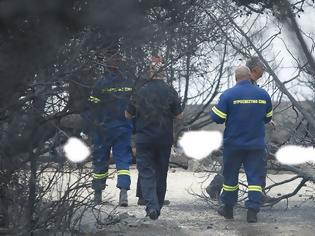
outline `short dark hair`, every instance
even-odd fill
[[[265,67],[263,63],[258,56],[252,56],[254,57],[250,57],[246,62],[246,66],[251,70],[255,68],[256,66],[260,66],[261,67],[265,70]]]

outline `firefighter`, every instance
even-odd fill
[[[93,129],[90,131],[94,148],[92,156],[94,173],[93,174],[92,187],[95,191],[94,196],[94,200],[95,204],[100,204],[102,200],[102,192],[105,188],[108,175],[109,160],[111,152],[116,165],[117,173],[117,186],[120,190],[119,201],[119,205],[124,207],[128,206],[128,199],[127,192],[130,188],[131,182],[129,168],[132,158],[130,144],[132,129],[132,123],[124,117],[124,112],[128,103],[132,90],[133,82],[124,76],[119,67],[121,60],[120,54],[111,56],[107,71],[103,77],[97,81],[89,98],[91,108],[88,115],[85,116],[86,122],[89,122]]]
[[[255,85],[257,85],[257,81],[261,78],[265,70],[265,67],[259,58],[259,57],[254,56],[249,58],[246,62],[246,66],[250,69],[251,75],[251,82]],[[219,196],[223,186],[223,181],[222,168],[217,175],[216,173],[216,175],[207,187],[206,191],[212,199],[217,199],[217,196]],[[264,190],[266,185],[267,167],[267,154],[266,156],[264,166],[264,172],[262,175],[262,190],[263,188],[262,197],[262,202],[264,203],[268,203],[274,201],[274,198],[268,196]],[[275,125],[273,121],[272,121],[270,122],[274,129]]]
[[[242,163],[246,174],[248,185],[248,200],[244,203],[247,209],[247,221],[250,223],[257,222],[257,214],[260,208],[262,193],[262,176],[264,171],[265,153],[265,124],[271,121],[272,115],[272,108],[271,99],[266,91],[251,83],[251,74],[249,68],[244,65],[236,69],[235,75],[237,83],[234,87],[225,91],[220,97],[218,104],[212,108],[211,119],[217,123],[225,123],[224,139],[223,144],[223,174],[224,178],[223,191],[221,195],[221,200],[224,205],[219,208],[218,213],[228,219],[233,219],[233,208],[237,202],[239,185],[238,180],[239,171]]]
[[[167,174],[171,148],[173,141],[173,118],[181,118],[182,112],[179,98],[175,90],[164,82],[162,73],[158,73],[162,66],[159,58],[153,58],[150,78],[135,94],[134,98],[130,102],[125,113],[127,118],[136,117],[136,133],[137,167],[139,172],[141,189],[142,194],[146,204],[146,212],[150,219],[155,220],[159,217],[161,209],[163,205],[166,191]]]
[[[257,85],[257,81],[261,78],[265,71],[265,67],[259,57],[255,56],[249,58],[246,62],[246,66],[250,69],[251,75],[251,82],[255,85]],[[262,179],[262,202],[264,203],[268,203],[272,202],[276,199],[275,198],[268,196],[265,191],[267,174],[267,165],[268,157],[269,156],[265,155],[264,164],[264,170],[261,177]],[[273,128],[271,129],[275,129],[275,123],[272,119],[269,126]],[[266,150],[268,154],[269,147],[268,149],[268,145],[266,145]]]
[[[264,65],[259,58],[260,57],[252,56],[254,57],[250,57],[246,62],[246,66],[250,69],[251,77],[251,82],[256,85],[258,80],[261,78],[265,71],[265,67]]]

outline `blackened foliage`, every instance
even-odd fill
[[[65,1],[59,0],[53,1],[45,0],[41,1],[31,0],[4,0],[0,2],[0,30],[1,34],[0,43],[0,74],[1,82],[0,95],[1,107],[2,107],[14,102],[12,99],[16,99],[15,93],[23,91],[28,82],[34,78],[34,74],[40,71],[46,66],[50,64],[67,36],[79,26],[74,22],[75,12],[72,7],[73,1]]]
[[[239,5],[246,5],[244,6],[251,4],[261,4],[268,5],[272,6],[272,3],[276,0],[235,0],[235,2]]]
[[[268,9],[275,13],[275,9],[280,11],[284,8],[286,9],[287,8],[283,6],[285,6],[289,4],[292,11],[292,12],[296,13],[303,12],[304,3],[308,1],[306,0],[298,1],[278,0],[234,0],[237,5],[245,8],[245,13],[248,15],[254,12],[259,13],[264,13],[266,9]],[[240,12],[244,14],[243,9],[240,9]],[[315,0],[310,0],[314,3],[315,1]]]
[[[150,1],[128,0],[91,0],[87,1],[81,0],[0,0],[0,78],[1,82],[0,91],[0,120],[7,119],[8,133],[16,134],[11,137],[19,136],[18,141],[7,140],[8,145],[22,143],[26,146],[29,135],[23,136],[24,132],[30,135],[38,122],[31,122],[40,119],[42,108],[31,109],[25,119],[25,103],[32,104],[34,99],[45,101],[45,98],[36,98],[42,94],[34,92],[33,82],[46,86],[43,91],[48,91],[51,86],[50,81],[55,69],[59,64],[56,59],[64,54],[64,58],[71,57],[64,48],[69,39],[76,39],[78,34],[88,28],[100,32],[101,38],[91,34],[92,40],[88,40],[89,47],[99,49],[98,45],[103,43],[105,47],[113,41],[117,43],[118,39],[129,32],[137,31],[139,25],[150,8],[157,6],[170,9],[174,13],[181,5],[181,1],[166,1],[162,0]],[[22,129],[16,129],[26,123],[30,126],[23,130],[22,135],[18,136]],[[21,101],[21,97],[31,97],[25,101]]]
[[[87,27],[97,27],[111,35],[118,37],[126,28],[130,28],[140,19],[144,10],[138,0],[92,0],[88,1],[78,0],[0,0],[0,76],[1,80],[0,95],[0,109],[9,104],[14,103],[24,90],[29,83],[34,79],[34,74],[46,68],[53,63],[61,47],[65,44],[66,40]]]

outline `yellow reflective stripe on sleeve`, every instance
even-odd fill
[[[102,89],[102,92],[127,92],[132,91],[132,88],[130,87],[123,87],[119,88],[106,88]]]
[[[262,192],[262,187],[258,185],[248,185],[248,191],[255,191]]]
[[[98,98],[93,96],[90,96],[88,100],[92,102],[97,103],[101,102],[102,101]]]
[[[223,184],[223,190],[226,191],[235,191],[239,189],[239,185],[233,186],[231,186]]]
[[[128,170],[118,170],[118,175],[129,175],[130,177],[130,171]]]
[[[104,172],[106,173],[97,173],[99,174],[95,173],[92,174],[94,180],[95,179],[102,179],[108,177],[108,172]]]
[[[272,117],[273,113],[272,109],[270,112],[266,114],[266,116],[267,118]]]
[[[222,112],[214,106],[212,109],[213,112],[218,116],[223,119],[226,119],[227,116],[228,115]]]

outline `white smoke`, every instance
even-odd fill
[[[218,131],[188,131],[190,132],[185,132],[179,141],[180,146],[182,147],[184,152],[186,156],[199,160],[204,158],[206,157],[212,152],[220,148],[222,144],[223,137],[221,133]]]
[[[74,137],[70,137],[67,141],[65,145],[64,144],[63,149],[68,160],[72,162],[77,163],[81,162],[88,158],[88,157],[91,153],[89,147],[82,141],[78,138]]]
[[[315,164],[315,149],[312,147],[305,147],[292,145],[288,145],[282,147],[277,151],[276,156],[277,159],[280,163],[290,165],[295,165],[302,164],[306,162],[314,162]]]

